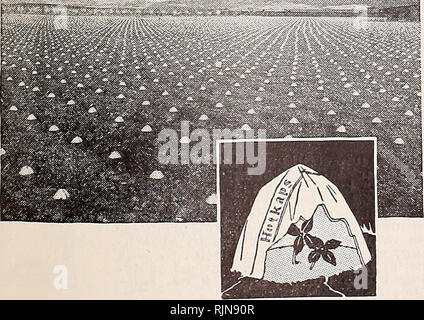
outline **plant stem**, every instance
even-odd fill
[[[310,269],[311,270],[312,270],[315,264],[315,262],[313,262],[312,264],[311,262]]]
[[[293,250],[292,260],[292,264],[296,264],[296,257],[295,250]]]

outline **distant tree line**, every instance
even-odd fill
[[[72,6],[60,6],[49,4],[16,4],[2,5],[2,13],[6,14],[10,13],[25,14],[62,14],[65,12],[69,15],[145,15],[163,16],[165,15],[182,16],[262,16],[303,16],[354,17],[359,15],[373,17],[383,17],[395,21],[420,21],[420,9],[419,4],[414,5],[384,8],[367,8],[359,6],[357,8],[341,9],[294,9],[272,10],[257,10],[253,9],[243,10],[231,10],[227,9],[215,10],[208,9],[152,8],[128,8]]]
[[[419,4],[417,5],[413,5],[396,7],[392,7],[381,9],[381,13],[386,16],[391,20],[398,21],[419,21],[420,19],[420,8]]]

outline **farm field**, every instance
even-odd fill
[[[46,222],[161,222],[216,221],[216,206],[210,198],[215,192],[215,164],[162,165],[158,160],[158,134],[162,129],[171,128],[180,131],[181,121],[189,121],[191,131],[197,128],[237,129],[247,124],[252,130],[267,129],[267,137],[345,137],[378,136],[378,191],[380,216],[422,216],[421,84],[420,23],[368,22],[366,29],[359,28],[350,18],[194,17],[69,17],[66,29],[56,28],[53,16],[21,15],[2,15],[1,90],[1,219]]]

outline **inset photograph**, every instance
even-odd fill
[[[375,296],[376,292],[376,164],[376,140],[372,138],[328,139],[265,140],[223,140],[218,143],[219,156],[218,171],[218,214],[221,232],[221,290],[223,299],[302,297],[330,297]],[[256,159],[255,163],[248,157]]]

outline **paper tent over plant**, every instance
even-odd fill
[[[287,170],[262,187],[256,197],[250,213],[242,230],[233,260],[232,271],[238,271],[244,276],[284,283],[301,281],[338,274],[344,271],[359,269],[371,260],[371,255],[359,225],[355,217],[338,188],[325,177],[313,170],[303,165],[299,164]]]

